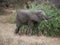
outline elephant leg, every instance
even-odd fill
[[[21,23],[17,23],[16,26],[15,32],[16,34],[19,33],[19,30],[22,25]]]
[[[39,34],[38,23],[39,22],[34,22],[34,27],[35,31],[34,29],[35,33],[36,34],[38,35]]]
[[[32,21],[28,21],[28,31],[26,31],[26,34],[31,34],[32,32],[33,22]]]

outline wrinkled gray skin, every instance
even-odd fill
[[[49,16],[49,17],[45,15],[44,11],[40,10],[19,10],[18,12],[17,10],[16,22],[16,28],[15,33],[19,33],[19,30],[21,26],[25,24],[28,25],[29,29],[32,28],[33,23],[36,29],[38,26],[39,21],[42,20],[46,20],[54,16]]]

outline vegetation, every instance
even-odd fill
[[[31,9],[36,9],[45,11],[45,12],[47,16],[54,15],[55,15],[55,17],[51,19],[49,19],[46,23],[45,21],[41,21],[38,28],[39,28],[40,33],[42,33],[44,35],[55,36],[59,35],[60,37],[60,19],[59,21],[60,17],[60,10],[57,9],[57,7],[56,9],[54,5],[50,5],[49,3],[43,3],[41,4],[36,6],[34,5],[33,4]]]
[[[39,29],[40,34],[46,35],[49,36],[60,36],[60,10],[57,9],[57,7],[56,9],[54,5],[50,5],[49,3],[43,3],[39,5],[37,5],[37,6],[33,4],[31,8],[30,7],[31,10],[38,9],[36,10],[41,10],[45,11],[45,12],[47,16],[54,15],[55,15],[55,17],[51,19],[47,20],[47,22],[43,21],[41,21],[38,27]],[[34,33],[36,32],[34,31],[33,31]],[[37,31],[37,30],[36,29],[36,31]]]
[[[39,29],[40,34],[51,36],[60,36],[60,9],[58,9],[54,6],[56,5],[52,5],[47,2],[43,3],[36,5],[33,3],[32,3],[30,8],[31,10],[38,9],[36,10],[41,10],[45,11],[45,12],[47,16],[54,15],[55,15],[55,17],[51,19],[47,20],[47,22],[43,21],[41,21],[38,27]],[[15,16],[10,16],[7,20],[7,22],[10,22],[13,23],[11,22],[15,23]],[[22,29],[24,32],[25,28],[27,30],[26,26],[23,26]],[[19,8],[19,6],[20,5],[16,4],[16,8]],[[35,31],[35,30],[33,31],[34,33]],[[38,30],[36,30],[36,31],[37,31]]]

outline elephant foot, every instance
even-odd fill
[[[15,30],[15,34],[18,34],[20,32],[17,30]]]

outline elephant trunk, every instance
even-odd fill
[[[46,19],[47,20],[52,18],[56,16],[54,15],[50,16],[47,16]]]
[[[48,19],[51,19],[55,16],[53,15],[51,16],[46,16],[44,19],[46,23]]]

